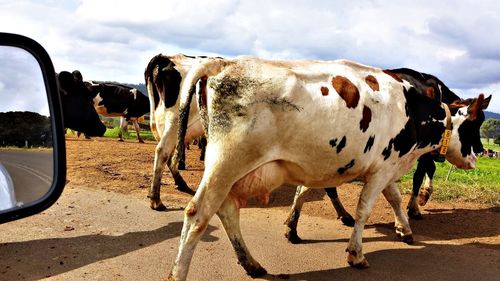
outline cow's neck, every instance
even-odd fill
[[[451,115],[447,115],[446,110],[442,107],[440,103],[418,93],[412,88],[405,92],[407,103],[407,114],[409,118],[408,122],[411,122],[415,131],[415,137],[416,149],[422,153],[426,153],[436,149],[441,145],[447,122],[451,128]]]

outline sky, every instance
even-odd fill
[[[158,53],[168,54],[211,55],[230,57],[241,55],[253,55],[271,59],[319,59],[324,60],[347,59],[382,68],[406,67],[437,76],[461,98],[477,97],[479,93],[493,94],[488,111],[500,113],[500,17],[500,1],[492,0],[391,1],[373,0],[304,0],[293,1],[251,0],[246,1],[228,0],[194,1],[146,0],[134,1],[116,0],[0,0],[0,31],[23,34],[34,39],[44,46],[51,57],[56,71],[79,69],[86,79],[115,81],[125,83],[144,83],[144,69],[151,58]]]

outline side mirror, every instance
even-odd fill
[[[62,112],[55,71],[49,55],[41,45],[29,38],[20,35],[5,33],[0,33],[0,188],[0,223],[11,221],[35,214],[42,211],[52,205],[59,197],[64,187],[66,179],[66,162]]]

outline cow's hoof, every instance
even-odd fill
[[[357,253],[354,251],[345,250],[349,253],[348,254],[347,260],[349,265],[355,268],[360,269],[365,269],[370,267],[370,266],[366,258],[362,257],[364,258],[359,262],[355,262],[355,261],[357,257]]]
[[[412,235],[407,235],[403,236],[400,236],[401,241],[409,245],[410,245],[414,244],[414,240]]]
[[[141,143],[145,143],[142,139],[137,142]]]
[[[412,234],[410,234],[404,235],[403,231],[397,228],[396,227],[396,232],[397,238],[401,240],[403,242],[410,245],[414,243],[414,240]]]
[[[354,264],[355,263],[348,261],[349,265],[355,268],[360,269],[366,269],[370,267],[370,265],[365,257],[360,263]]]
[[[411,209],[410,210],[409,208],[407,213],[409,218],[416,220],[421,220],[423,218],[421,213],[419,211]]]
[[[302,243],[302,240],[298,235],[296,231],[287,231],[289,232],[285,233],[285,237],[287,238],[290,243],[294,244],[298,244]]]
[[[425,206],[429,199],[432,193],[432,190],[428,189],[430,188],[426,188],[420,192],[418,198],[418,204],[421,206]]]
[[[355,221],[352,217],[348,216],[350,217],[341,217],[341,220],[344,225],[351,227],[353,227],[355,223]]]
[[[166,206],[160,201],[162,200],[151,200],[150,203],[150,208],[157,211],[163,211],[167,210]]]
[[[253,278],[256,278],[261,277],[267,274],[267,270],[261,266],[260,265],[254,269],[247,271],[247,274]]]
[[[124,140],[122,139],[117,140],[120,142],[124,142]]]

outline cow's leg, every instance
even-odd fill
[[[123,142],[124,141],[122,135],[124,131],[125,133],[125,129],[127,125],[127,119],[126,121],[125,117],[120,117],[120,126],[118,135],[119,137],[119,141]]]
[[[382,179],[377,180],[371,180],[366,183],[365,184],[361,192],[357,205],[355,222],[353,230],[346,252],[348,252],[347,260],[350,265],[357,268],[368,268],[369,264],[362,252],[362,233],[367,220],[373,208],[376,199],[383,189],[388,184]]]
[[[203,177],[194,197],[189,202],[185,210],[183,229],[181,233],[179,249],[169,279],[174,280],[185,280],[187,275],[192,256],[197,243],[205,230],[210,220],[213,216],[221,207],[228,197],[229,191],[239,177],[246,172],[234,165],[234,161],[221,161],[215,157],[211,157],[206,159],[217,160],[207,163]],[[230,202],[226,202],[219,214],[223,217],[223,223],[230,238],[235,241],[239,233],[235,234],[234,223],[238,221],[234,217],[234,210],[236,207],[231,205]],[[248,265],[259,265],[248,255]],[[248,254],[248,250],[243,244],[240,245],[242,253]],[[219,151],[212,151],[212,155],[219,155]],[[251,269],[249,267],[244,269]]]
[[[179,160],[177,169],[180,170],[186,170],[186,166],[185,161],[186,153],[185,149],[183,154],[182,155],[181,159]]]
[[[303,204],[305,200],[305,195],[311,191],[311,189],[307,187],[303,186],[298,186],[295,195],[292,207],[289,214],[288,218],[285,222],[286,228],[285,237],[287,237],[288,241],[294,244],[299,244],[302,240],[297,233],[297,226]]]
[[[220,209],[218,210],[217,214],[221,221],[228,237],[234,249],[238,259],[239,264],[244,268],[248,275],[254,278],[267,274],[267,272],[251,255],[243,240],[241,232],[239,219],[240,211],[231,197],[227,197]]]
[[[433,178],[436,168],[435,164],[433,160],[431,160],[426,167],[426,175],[427,175],[425,184],[423,189],[419,194],[418,202],[420,206],[425,206],[425,205],[428,201],[430,197],[433,192]]]
[[[325,188],[325,190],[332,203],[335,210],[336,210],[338,218],[340,218],[343,224],[350,227],[354,226],[355,221],[350,214],[346,211],[341,202],[338,196],[337,189],[336,187],[332,187],[328,188]]]
[[[383,190],[383,194],[386,199],[390,204],[393,209],[395,216],[395,227],[396,233],[402,240],[404,242],[408,244],[413,244],[413,238],[411,229],[408,220],[404,214],[403,210],[401,208],[401,202],[402,200],[400,192],[395,183],[393,183]]]
[[[207,143],[207,140],[205,136],[201,136],[199,141],[198,144],[198,146],[200,150],[200,161],[204,161],[205,155],[205,151]]]
[[[417,203],[417,199],[420,189],[422,183],[425,175],[426,169],[425,167],[426,165],[425,157],[423,155],[418,161],[416,169],[413,176],[413,184],[412,193],[409,201],[407,206],[407,210],[408,216],[412,219],[422,219],[422,216],[419,207]]]
[[[169,160],[168,158],[167,166],[168,166],[174,180],[174,182],[178,190],[185,193],[192,195],[194,195],[195,192],[190,188],[189,187],[182,177],[180,173],[178,168],[174,167],[171,165],[171,161],[173,156],[173,154],[171,154]],[[184,153],[179,164],[180,166],[180,163],[184,163],[185,159],[185,153]]]
[[[169,155],[164,146],[165,138],[161,138],[155,149],[155,155],[153,167],[153,176],[148,198],[150,198],[150,207],[155,210],[161,211],[166,209],[166,208],[161,201],[160,196],[160,191],[161,179],[164,167],[169,157]]]
[[[132,122],[137,135],[137,140],[138,138],[139,143],[144,143],[144,142],[140,135],[140,128],[138,123],[137,118],[132,118],[131,120]]]

